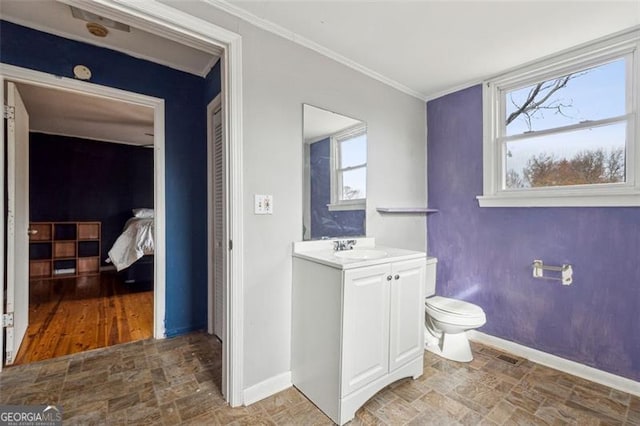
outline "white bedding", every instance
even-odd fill
[[[136,261],[145,255],[149,255],[154,253],[154,218],[141,218],[133,217],[126,222],[123,233],[117,239],[108,254],[110,259],[118,271],[120,271],[130,266]]]

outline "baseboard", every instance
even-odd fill
[[[206,324],[198,324],[200,325],[181,327],[173,328],[165,330],[165,337],[170,338],[174,337],[194,331],[206,330],[207,327]]]
[[[531,361],[566,373],[610,387],[640,397],[640,382],[636,381],[610,373],[554,355],[531,348],[500,338],[496,337],[474,330],[468,330],[467,335],[470,340],[500,349]]]
[[[254,385],[244,390],[244,405],[247,406],[288,388],[292,386],[291,377],[291,372],[289,371],[270,378]]]
[[[113,265],[104,265],[100,267],[100,272],[116,271],[116,267]]]

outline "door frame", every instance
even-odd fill
[[[51,74],[6,64],[0,62],[0,97],[4,100],[4,87],[6,81],[56,89],[88,96],[95,96],[152,108],[154,112],[154,205],[155,212],[154,237],[154,323],[153,332],[156,339],[165,338],[166,286],[165,205],[165,111],[163,99],[148,96],[109,87],[63,77],[57,77]],[[3,136],[0,147],[4,156],[4,147],[6,142],[4,138],[4,119],[0,127]],[[5,231],[4,215],[0,220],[1,232]],[[4,281],[0,289],[0,301],[4,296]],[[0,168],[4,180],[4,160]],[[4,313],[4,304],[0,304],[0,313]],[[3,338],[0,332],[0,345]],[[2,212],[6,207],[2,205]]]
[[[244,260],[243,189],[242,54],[242,37],[236,33],[162,3],[153,1],[117,0],[58,0],[63,3],[79,7],[102,16],[130,24],[135,27],[187,45],[203,47],[222,53],[220,57],[222,74],[222,103],[225,113],[223,119],[228,168],[227,173],[229,233],[228,237],[233,243],[233,249],[228,251],[228,285],[224,302],[224,331],[222,371],[224,385],[222,392],[225,399],[233,407],[244,404],[243,362],[244,358],[244,277],[243,264]],[[0,278],[5,274],[0,269]]]

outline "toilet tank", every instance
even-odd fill
[[[435,295],[436,277],[437,258],[433,257],[427,257],[426,263],[427,263],[426,267],[425,288],[425,297],[429,297]]]

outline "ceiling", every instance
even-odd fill
[[[316,0],[294,1],[248,1],[202,0],[198,2],[179,0],[159,0],[179,10],[212,14],[220,9],[331,57],[411,95],[426,100],[470,85],[509,69],[563,50],[640,24],[640,0],[612,1],[545,1],[502,0],[438,1],[425,0],[409,1],[320,1]],[[218,52],[199,46],[187,46],[135,28],[128,32],[113,30],[104,39],[88,34],[85,21],[73,18],[68,6],[52,0],[0,0],[2,19],[61,36],[109,48],[200,76],[205,75],[218,59]],[[139,106],[36,87],[23,87],[25,100],[31,112],[32,128],[37,131],[145,145],[152,142],[152,138],[143,134],[153,132],[152,111]]]
[[[29,113],[31,131],[62,135],[103,141],[145,146],[153,146],[153,109],[120,101],[31,85],[19,84],[19,90]],[[73,17],[69,6],[52,0],[0,0],[1,19],[67,38],[115,50],[198,76],[205,76],[218,59],[220,52],[211,47],[206,51],[192,47],[131,27],[129,32],[109,28],[108,36],[101,38],[89,33],[86,26],[87,22]]]
[[[29,131],[38,132],[135,145],[153,145],[154,119],[154,110],[151,108],[94,96],[19,83],[17,86],[29,114]]]
[[[303,139],[304,142],[311,142],[316,140],[321,137],[334,134],[340,131],[362,123],[361,121],[330,111],[304,104],[303,113],[304,120]]]
[[[0,0],[0,7],[1,19],[56,35],[123,52],[135,57],[147,60],[182,71],[204,77],[217,61],[221,52],[211,47],[206,51],[182,44],[133,27],[127,32],[109,28],[109,34],[103,38],[95,36],[89,33],[86,26],[87,22],[73,17],[69,6],[52,0]]]
[[[206,0],[211,4],[266,29],[277,33],[316,50],[322,51],[395,87],[422,99],[430,99],[445,93],[477,83],[486,78],[523,64],[563,50],[640,24],[640,0],[610,1],[575,0],[571,1],[558,0],[448,1],[353,1],[283,1],[279,0],[249,1]],[[179,9],[189,3],[178,0],[161,0]]]

